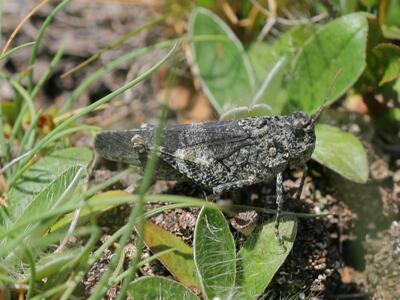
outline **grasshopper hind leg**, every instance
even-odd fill
[[[301,169],[302,169],[303,174],[302,175],[299,187],[298,188],[297,192],[295,196],[296,200],[300,200],[302,193],[303,188],[308,171],[308,168],[306,164],[304,164]]]

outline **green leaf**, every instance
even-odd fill
[[[191,46],[193,57],[195,70],[199,77],[204,91],[217,111],[220,114],[232,108],[250,104],[253,97],[255,81],[253,72],[248,58],[241,43],[227,25],[217,16],[207,9],[201,8],[196,8],[192,14],[190,24]]]
[[[237,284],[241,287],[242,299],[257,299],[264,291],[271,281],[273,277],[285,260],[292,249],[295,240],[297,229],[297,221],[295,218],[283,217],[280,224],[279,231],[283,241],[283,245],[279,245],[278,241],[275,235],[275,225],[273,220],[257,228],[245,242],[239,253],[239,262]]]
[[[150,277],[143,277],[135,281],[129,285],[128,290],[128,294],[135,300],[148,300],[152,299],[173,300],[177,299],[192,300],[200,300],[195,294],[188,289],[182,285],[170,279],[162,277],[156,276]]]
[[[351,86],[355,83],[365,68],[366,64],[366,49],[368,26],[366,15],[362,13],[356,13],[342,17],[331,22],[326,25],[312,37],[308,41],[304,46],[298,55],[289,85],[289,93],[290,105],[295,107],[287,107],[286,110],[299,109],[309,113],[313,112],[323,104],[331,85],[332,90],[327,100],[327,104],[332,103],[336,100]],[[342,71],[332,87],[334,78],[338,71]]]
[[[56,151],[41,159],[30,167],[18,180],[13,188],[9,191],[8,205],[8,217],[5,221],[5,226],[8,226],[16,222],[34,214],[39,214],[43,211],[47,211],[59,205],[60,196],[64,196],[70,199],[71,193],[67,189],[72,184],[75,177],[79,173],[79,179],[76,185],[84,179],[87,174],[86,170],[92,159],[92,152],[86,148],[68,148]],[[63,195],[65,191],[69,195]]]
[[[369,172],[367,156],[364,148],[359,140],[353,134],[344,132],[337,128],[332,126],[320,124],[316,126],[316,146],[312,158],[327,167],[333,170],[349,180],[360,183],[364,183],[367,181]]]
[[[210,208],[203,207],[198,217],[194,237],[194,258],[200,281],[203,294],[207,299],[215,299],[213,298],[226,299],[231,297],[234,291],[236,271],[236,265],[235,244],[227,223],[224,216],[219,210]]]
[[[168,249],[175,248],[175,251],[161,255],[158,259],[169,271],[173,275],[175,279],[191,289],[195,288],[199,289],[199,283],[196,275],[196,271],[193,259],[193,253],[192,248],[185,244],[182,240],[166,230],[152,223],[147,221],[145,226],[144,241],[154,254],[155,254]]]
[[[379,57],[381,62],[380,66],[384,65],[385,67],[384,73],[379,83],[380,86],[388,82],[392,81],[396,79],[400,76],[400,47],[393,44],[387,43],[383,43],[376,46],[373,50],[375,54]]]

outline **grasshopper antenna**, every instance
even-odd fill
[[[323,103],[316,113],[314,115],[312,118],[312,125],[315,125],[323,111],[325,110],[327,106],[326,103],[332,92],[334,86],[336,82],[342,71],[342,69],[339,69],[334,76],[332,82],[329,87],[328,91],[325,97]]]

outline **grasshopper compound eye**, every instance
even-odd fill
[[[313,128],[311,128],[313,124],[313,119],[311,119],[308,115],[303,112],[295,112],[289,116],[291,117],[289,121],[290,122],[290,126],[296,131],[307,131]]]

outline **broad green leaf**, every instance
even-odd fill
[[[373,50],[374,52],[380,59],[381,64],[380,67],[385,66],[385,69],[382,77],[378,85],[382,85],[393,80],[397,79],[400,75],[400,47],[393,44],[384,43],[376,46]]]
[[[248,105],[253,97],[255,84],[254,75],[248,58],[242,45],[230,28],[217,16],[207,9],[201,8],[196,8],[192,14],[190,24],[191,46],[193,57],[195,70],[199,77],[204,91],[219,114],[235,107]]]
[[[291,107],[287,107],[286,110],[299,109],[309,113],[314,111],[324,104],[324,99],[328,96],[327,103],[331,103],[338,99],[351,86],[355,83],[365,68],[366,64],[366,49],[368,29],[368,24],[366,15],[362,13],[356,13],[342,17],[331,22],[326,25],[312,37],[308,41],[303,47],[297,57],[289,86],[289,98]],[[339,70],[341,74],[333,84],[333,81]],[[331,94],[327,95],[331,86],[332,86]]]
[[[189,288],[200,288],[193,259],[193,253],[192,248],[185,244],[182,240],[166,230],[148,221],[147,221],[145,226],[144,241],[154,254],[168,249],[175,248],[176,250],[165,254],[159,257],[158,259],[169,271],[174,277],[177,280]]]
[[[172,300],[178,299],[187,300],[201,300],[194,293],[182,285],[170,279],[163,277],[155,276],[150,277],[143,277],[135,281],[129,285],[128,290],[128,294],[135,300],[149,300],[153,299]]]
[[[246,241],[240,250],[239,255],[239,262],[237,280],[237,284],[241,289],[241,294],[243,299],[257,299],[264,291],[292,249],[295,240],[297,229],[297,221],[295,218],[283,217],[279,229],[280,234],[284,244],[280,246],[275,234],[275,226],[274,221],[270,221],[262,226],[257,228]]]
[[[86,174],[86,170],[89,164],[92,160],[92,152],[86,148],[68,148],[56,151],[41,159],[30,167],[19,179],[9,193],[8,202],[9,207],[8,210],[9,219],[4,220],[6,225],[10,225],[17,220],[27,216],[32,209],[38,212],[50,209],[56,204],[58,199],[69,185],[79,169],[84,168],[81,172],[81,180]]]
[[[234,291],[236,271],[236,263],[235,244],[227,223],[224,216],[219,210],[203,207],[198,217],[194,237],[194,258],[203,294],[206,299],[212,299],[216,298],[223,299],[228,299],[233,295]]]
[[[367,181],[369,172],[367,156],[364,148],[359,140],[353,134],[344,132],[337,128],[327,125],[320,124],[316,126],[316,146],[312,158],[322,164],[338,173],[349,180],[360,183],[364,183]]]

